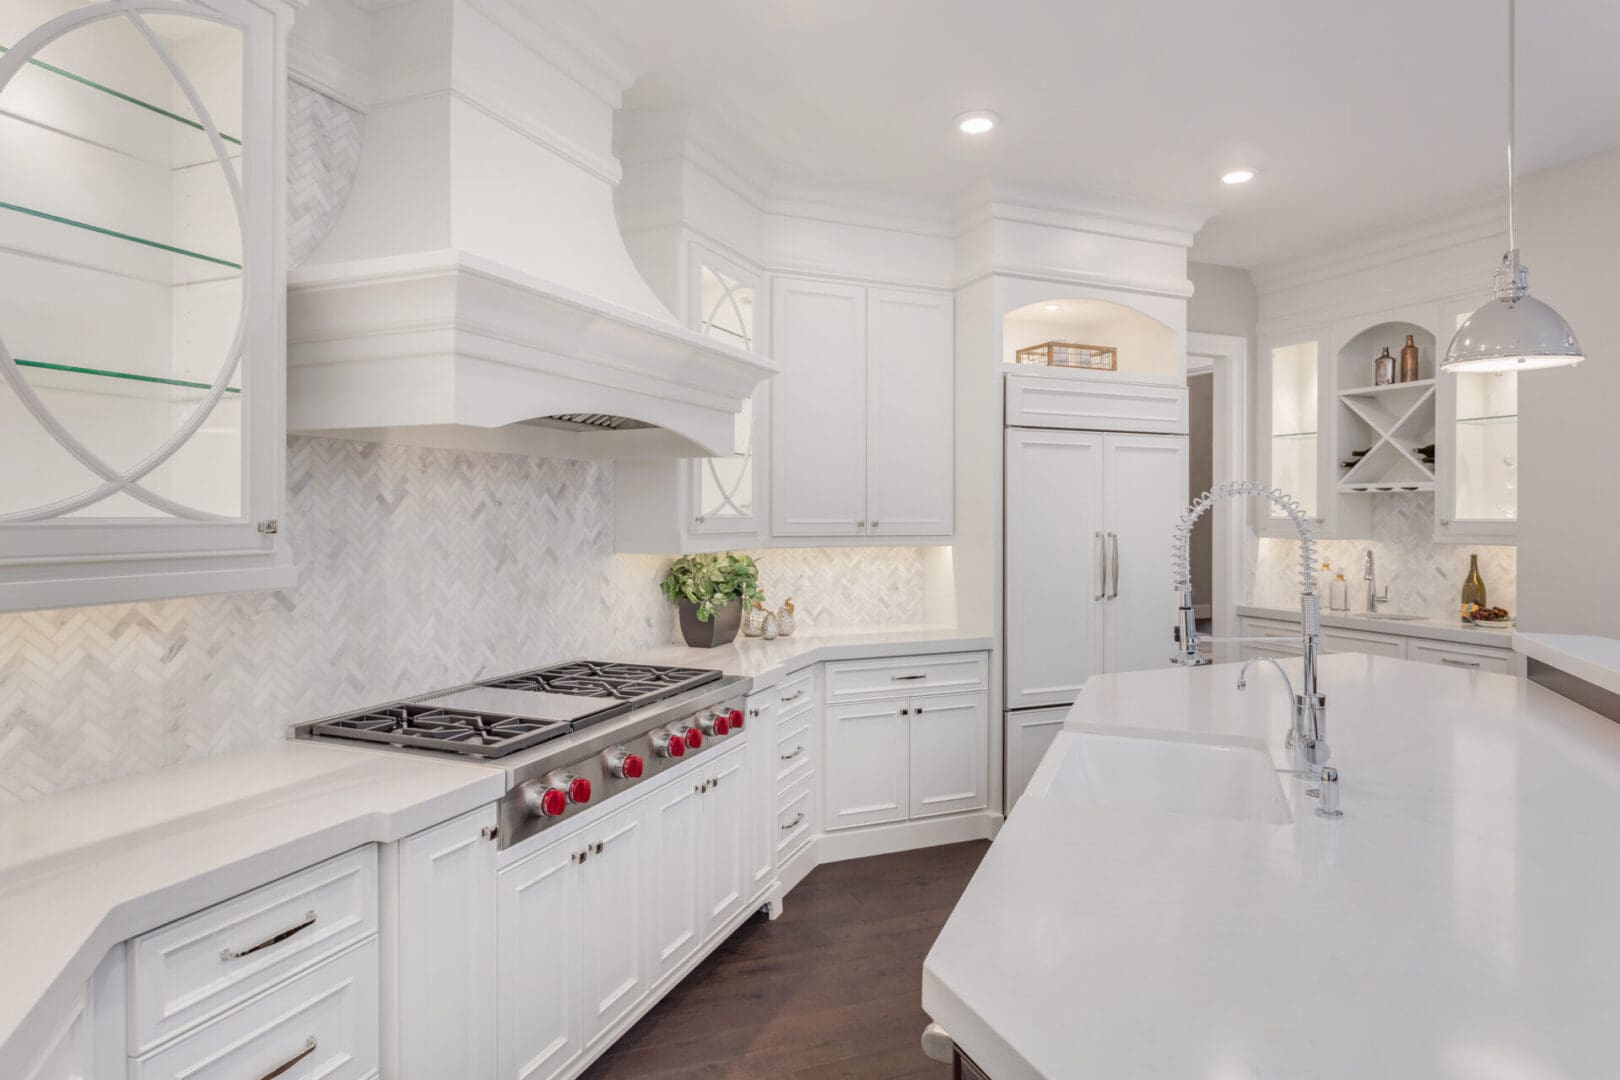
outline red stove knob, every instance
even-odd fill
[[[607,772],[612,776],[621,779],[636,779],[642,777],[644,770],[644,759],[638,755],[630,753],[622,748],[616,748],[605,755]]]
[[[564,791],[554,787],[539,788],[532,785],[526,785],[523,797],[525,806],[532,815],[543,817],[557,817],[564,813],[568,804],[567,796]]]
[[[743,729],[744,725],[744,710],[737,708],[733,708],[726,714],[731,728],[735,731],[739,731]]]
[[[590,801],[591,795],[591,784],[589,780],[583,777],[568,777],[566,783],[566,796],[570,803],[582,804]]]
[[[665,731],[652,734],[651,741],[657,756],[677,758],[684,756],[686,749],[686,742],[680,733]]]
[[[700,720],[700,728],[703,734],[714,736],[724,736],[730,733],[731,727],[729,713],[721,712]]]
[[[682,733],[687,749],[695,751],[701,747],[703,742],[703,733],[697,728],[687,727]]]

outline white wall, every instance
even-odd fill
[[[1569,321],[1589,358],[1581,366],[1520,376],[1519,625],[1525,630],[1586,633],[1620,637],[1620,571],[1615,554],[1620,544],[1620,454],[1615,437],[1620,396],[1620,153],[1619,149],[1527,177],[1520,188],[1518,228],[1522,257],[1530,268],[1531,294],[1553,306]]]

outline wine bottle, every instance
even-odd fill
[[[1487,593],[1485,584],[1479,572],[1477,553],[1470,555],[1470,570],[1462,586],[1461,597],[1462,610],[1465,618],[1469,616],[1474,608],[1483,608],[1487,606]]]

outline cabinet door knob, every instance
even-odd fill
[[[863,520],[856,522],[857,527],[863,529],[865,528],[867,523]]]
[[[1439,524],[1445,526],[1450,524],[1450,519],[1442,516],[1439,520]]]

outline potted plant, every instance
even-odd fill
[[[757,566],[751,557],[745,555],[709,553],[684,556],[675,560],[661,583],[661,588],[670,601],[677,604],[683,637],[689,646],[706,648],[728,644],[736,638],[744,608],[763,595],[758,586]]]

